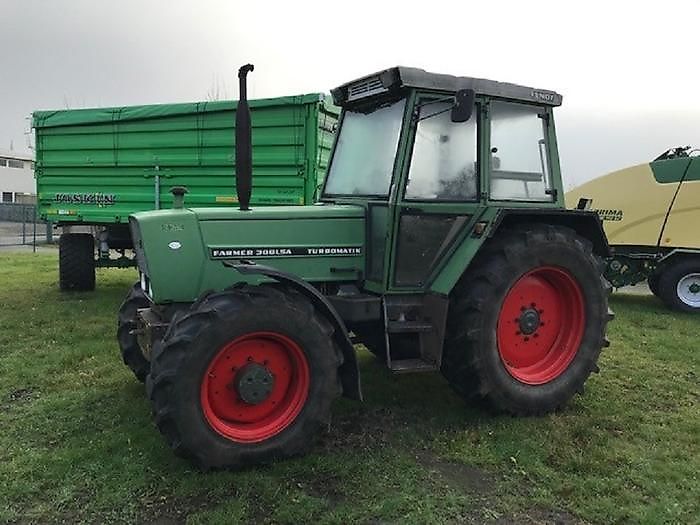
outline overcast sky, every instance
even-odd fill
[[[345,81],[397,64],[419,67],[435,72],[482,77],[556,90],[565,96],[556,116],[563,173],[568,187],[632,163],[646,162],[669,147],[684,144],[700,145],[700,102],[697,97],[700,77],[697,36],[700,4],[697,0],[635,1],[524,1],[452,2],[312,1],[211,0],[187,1],[171,0],[0,0],[0,149],[26,150],[27,117],[34,110],[205,100],[218,92],[220,98],[237,98],[236,68],[247,61],[256,64],[248,87],[252,98],[325,91]]]

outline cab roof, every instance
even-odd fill
[[[476,95],[481,95],[552,106],[560,106],[562,102],[562,96],[554,91],[479,78],[455,76],[428,72],[422,69],[400,66],[396,66],[355,80],[344,84],[331,91],[335,104],[340,106],[349,105],[356,101],[364,98],[398,91],[402,88],[413,88],[443,91],[453,93],[461,89],[473,89]]]

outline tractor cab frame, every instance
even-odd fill
[[[320,202],[362,205],[366,209],[368,249],[364,288],[377,293],[419,291],[428,287],[439,293],[447,293],[454,283],[442,273],[454,251],[468,235],[482,236],[495,218],[493,210],[531,208],[534,202],[540,211],[560,209],[564,206],[555,128],[552,108],[561,104],[562,96],[554,92],[481,79],[434,74],[413,68],[397,67],[352,82],[333,90],[334,103],[344,108]],[[453,112],[458,93],[472,93],[470,119],[456,123]]]

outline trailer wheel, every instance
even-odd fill
[[[144,382],[150,370],[150,363],[144,356],[142,352],[136,335],[131,332],[136,328],[136,316],[138,308],[147,308],[150,303],[143,291],[138,281],[132,287],[122,304],[119,311],[118,318],[117,338],[119,345],[123,361],[133,372],[138,381]]]
[[[670,262],[665,264],[658,280],[658,296],[671,308],[679,311],[692,312],[696,313],[700,312],[700,259],[681,259],[676,262]]]
[[[92,234],[86,233],[69,233],[60,235],[59,244],[59,279],[60,289],[64,291],[90,291],[95,289],[95,271],[94,238]]]
[[[608,308],[609,283],[603,278],[589,242],[567,228],[535,224],[499,234],[486,245],[453,291],[449,312],[442,371],[455,389],[468,399],[480,398],[496,409],[518,415],[537,415],[559,409],[577,392],[582,393],[584,383],[592,372],[598,370],[597,362],[601,349],[607,345],[606,326],[612,315]]]
[[[329,420],[331,404],[341,391],[338,368],[342,363],[342,354],[333,341],[333,326],[302,296],[292,291],[275,289],[267,286],[243,286],[212,294],[197,302],[188,313],[177,318],[160,344],[154,346],[147,388],[157,426],[175,453],[193,460],[202,468],[235,468],[250,464],[263,463],[305,452],[312,444],[322,424]]]

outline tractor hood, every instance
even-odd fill
[[[174,209],[136,213],[129,218],[143,287],[155,303],[192,302],[205,290],[219,290],[238,282],[257,283],[261,277],[244,276],[221,263],[227,260],[251,260],[299,276],[308,281],[315,282],[346,280],[351,281],[360,279],[364,270],[365,244],[365,214],[362,206],[325,204],[327,205],[269,207],[243,211],[237,209],[215,208]]]

